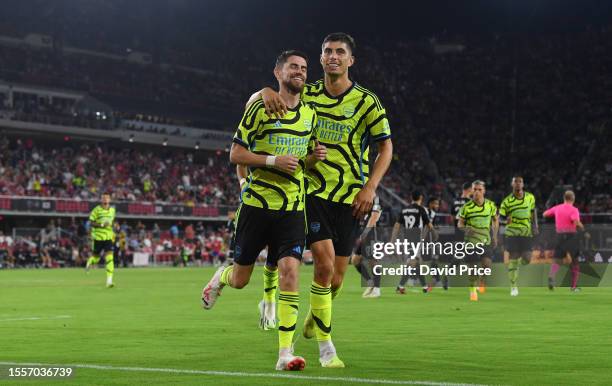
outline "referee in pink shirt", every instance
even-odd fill
[[[580,215],[578,209],[573,205],[575,200],[575,195],[573,191],[569,190],[564,193],[564,203],[555,206],[549,209],[544,212],[544,217],[554,217],[555,221],[556,237],[556,244],[554,252],[554,260],[549,273],[549,289],[553,291],[555,283],[555,277],[564,258],[569,253],[572,260],[570,267],[572,276],[572,284],[571,291],[576,292],[581,291],[577,286],[578,278],[580,273],[578,261],[579,241],[577,234],[577,229],[584,230],[584,227],[580,220]]]

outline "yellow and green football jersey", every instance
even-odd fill
[[[390,138],[391,134],[385,110],[375,94],[355,83],[344,93],[335,98],[325,91],[323,79],[314,83],[306,85],[301,98],[317,110],[317,137],[320,143],[326,146],[328,151],[326,160],[317,162],[306,174],[308,181],[308,193],[335,202],[351,204],[355,196],[367,181],[369,174],[369,168],[368,149],[370,140],[381,141]]]
[[[281,119],[269,118],[265,113],[263,102],[259,99],[247,108],[233,139],[234,143],[243,146],[256,154],[279,156],[284,155],[294,155],[300,159],[299,166],[293,174],[288,173],[272,167],[249,167],[249,177],[241,195],[241,202],[247,205],[267,209],[289,211],[304,210],[305,186],[304,176],[305,164],[304,160],[310,150],[314,145],[317,119],[317,115],[314,108],[302,101],[293,109],[289,109],[288,113]]]
[[[103,208],[100,204],[94,208],[90,214],[89,219],[91,222],[95,222],[101,224],[106,224],[106,226],[100,228],[98,227],[92,227],[91,233],[92,239],[97,241],[114,240],[113,224],[115,217],[115,208],[111,206],[107,209]]]
[[[523,198],[519,199],[512,193],[505,198],[500,205],[499,214],[502,216],[511,218],[511,223],[506,226],[505,235],[510,237],[515,236],[519,236],[532,237],[532,223],[535,206],[535,199],[534,195],[528,192],[524,192]]]
[[[460,210],[458,216],[464,220],[465,225],[470,227],[475,231],[471,236],[466,234],[465,241],[476,244],[477,243],[481,243],[485,245],[490,245],[491,241],[491,230],[492,220],[497,216],[497,206],[490,200],[486,198],[482,206],[477,205],[472,199],[464,205]]]

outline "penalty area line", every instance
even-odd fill
[[[475,384],[426,381],[397,380],[387,379],[377,379],[350,377],[313,376],[294,374],[290,374],[286,372],[266,373],[257,373],[226,371],[159,368],[137,367],[116,366],[89,364],[59,364],[37,363],[14,362],[0,361],[0,365],[7,366],[24,366],[59,367],[68,367],[99,370],[135,372],[145,372],[179,374],[194,375],[220,376],[233,377],[250,377],[292,379],[319,381],[331,381],[351,383],[379,384],[400,385],[452,386],[486,386]]]

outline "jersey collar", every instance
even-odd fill
[[[323,87],[324,95],[331,99],[341,99],[346,96],[346,95],[352,91],[356,84],[356,82],[351,80],[352,83],[350,87],[345,91],[337,96],[334,96],[330,94],[327,90],[325,86],[325,82],[323,79]]]

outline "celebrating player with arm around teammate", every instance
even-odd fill
[[[307,171],[308,189],[306,201],[308,224],[307,241],[313,254],[315,271],[311,289],[310,304],[311,308],[304,325],[303,335],[307,338],[316,337],[319,344],[320,362],[323,367],[334,368],[344,367],[331,340],[331,321],[332,299],[337,297],[341,289],[352,248],[356,239],[359,219],[371,211],[376,189],[389,166],[392,156],[391,134],[385,110],[376,95],[350,79],[348,70],[354,63],[355,42],[350,35],[343,33],[333,33],[324,38],[320,60],[324,73],[324,79],[308,85],[304,88],[303,99],[316,108],[318,117],[317,138],[328,150],[328,157]],[[252,95],[251,101],[262,97],[268,115],[281,116],[287,111],[286,105],[273,90],[267,88]],[[370,139],[377,143],[378,155],[370,172],[369,168],[368,150]]]
[[[304,171],[307,163],[312,164],[325,158],[325,149],[319,145],[315,147],[316,114],[313,108],[302,101],[300,95],[307,76],[307,56],[299,51],[284,51],[277,59],[274,72],[279,84],[279,94],[289,108],[283,119],[271,119],[266,115],[262,101],[253,104],[246,110],[233,140],[230,156],[231,163],[248,166],[251,170],[241,195],[241,203],[237,214],[235,238],[234,264],[227,267],[220,267],[202,291],[202,301],[205,309],[212,308],[222,288],[228,286],[239,289],[247,285],[259,252],[268,244],[269,248],[268,259],[276,263],[280,272],[279,317],[279,358],[276,365],[276,370],[302,370],[305,365],[304,359],[293,355],[291,346],[297,320],[299,299],[298,292],[298,272],[304,246],[305,234],[304,198],[305,194]]]
[[[115,208],[110,206],[111,197],[110,193],[104,192],[101,197],[101,203],[93,209],[89,217],[91,228],[91,237],[93,241],[92,255],[88,260],[86,266],[88,272],[92,265],[96,265],[100,262],[100,257],[104,256],[107,279],[106,282],[107,289],[114,287],[113,279],[114,267],[114,256],[113,258],[114,240],[113,224],[115,217]]]
[[[484,250],[483,253],[478,253],[478,248],[472,253],[465,256],[466,263],[473,263],[480,262],[482,268],[490,268],[493,250],[497,244],[498,222],[497,208],[493,202],[485,198],[485,182],[477,180],[472,183],[473,196],[472,200],[466,203],[461,209],[458,216],[458,228],[463,230],[465,235],[464,240],[466,243],[481,244]],[[470,283],[470,301],[478,301],[478,295],[476,287],[477,276],[470,275],[469,279]],[[479,291],[483,294],[485,282],[484,278],[481,278]]]
[[[502,220],[506,221],[505,236],[505,249],[509,254],[508,272],[511,285],[511,296],[518,296],[518,288],[517,284],[518,280],[520,264],[529,264],[531,257],[533,235],[538,233],[537,217],[535,203],[535,197],[529,192],[524,191],[524,184],[522,176],[513,176],[512,183],[513,192],[505,198],[500,205],[499,214]]]

